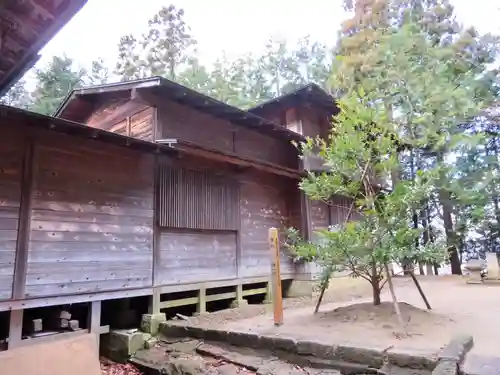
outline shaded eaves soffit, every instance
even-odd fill
[[[0,98],[41,58],[39,52],[82,7],[86,4],[88,0],[0,0]]]
[[[234,107],[172,81],[162,77],[151,77],[142,79],[133,80],[75,89],[68,94],[54,114],[53,117],[66,118],[66,113],[71,111],[71,105],[81,99],[90,101],[95,100],[102,94],[128,91],[132,92],[151,91],[155,96],[166,98],[204,113],[211,115],[274,137],[280,139],[299,141],[306,140],[303,136],[269,120],[261,117],[256,114]]]

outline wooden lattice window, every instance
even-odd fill
[[[238,226],[239,200],[239,191],[237,182],[227,177],[216,176],[212,173],[162,166],[160,172],[158,195],[159,206],[157,217],[159,226],[163,227],[197,229],[226,230],[236,230]]]

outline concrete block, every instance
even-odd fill
[[[32,332],[39,332],[43,330],[43,323],[42,319],[33,319],[32,322]]]
[[[246,299],[242,298],[243,299],[236,299],[232,301],[230,307],[233,308],[239,308],[243,307],[248,306],[248,302]]]
[[[112,330],[107,336],[105,340],[102,340],[101,345],[111,359],[121,362],[128,359],[131,355],[144,348],[145,342],[143,332],[134,329],[132,330]]]
[[[165,313],[157,313],[155,314],[144,314],[142,315],[141,324],[141,331],[148,333],[152,335],[156,335],[159,332],[160,324],[166,322],[166,317]]]
[[[456,362],[452,361],[442,360],[444,361],[439,361],[437,365],[433,371],[432,370],[432,375],[457,375],[459,374],[459,370],[458,366]]]
[[[79,321],[77,320],[70,320],[68,323],[68,327],[69,329],[75,331],[73,330],[78,330],[80,328],[79,325]]]
[[[72,315],[71,314],[70,312],[63,310],[61,312],[60,310],[59,317],[60,319],[64,319],[69,321],[70,320]]]
[[[293,279],[287,292],[287,297],[293,298],[296,297],[312,297],[314,288],[314,282],[311,277],[310,279],[305,278],[303,279]]]
[[[150,339],[145,341],[145,349],[151,349],[155,347],[159,341],[156,337],[151,337]]]
[[[324,359],[331,359],[335,358],[336,350],[337,346],[326,343],[316,342],[318,341],[299,340],[296,344],[296,350],[297,354],[302,355],[306,355]]]
[[[453,337],[449,344],[441,350],[437,359],[442,360],[454,361],[458,363],[462,363],[467,353],[472,349],[474,343],[473,336],[466,334],[460,334]]]

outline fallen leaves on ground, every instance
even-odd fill
[[[117,363],[105,358],[100,358],[101,371],[102,375],[142,375],[142,372],[137,369],[137,368],[130,364],[123,364]]]

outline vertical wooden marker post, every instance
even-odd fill
[[[271,252],[271,273],[272,293],[272,297],[274,316],[274,326],[281,326],[283,323],[283,310],[282,291],[280,269],[280,254],[279,247],[278,230],[275,228],[270,228],[268,232],[268,236],[269,244]]]

